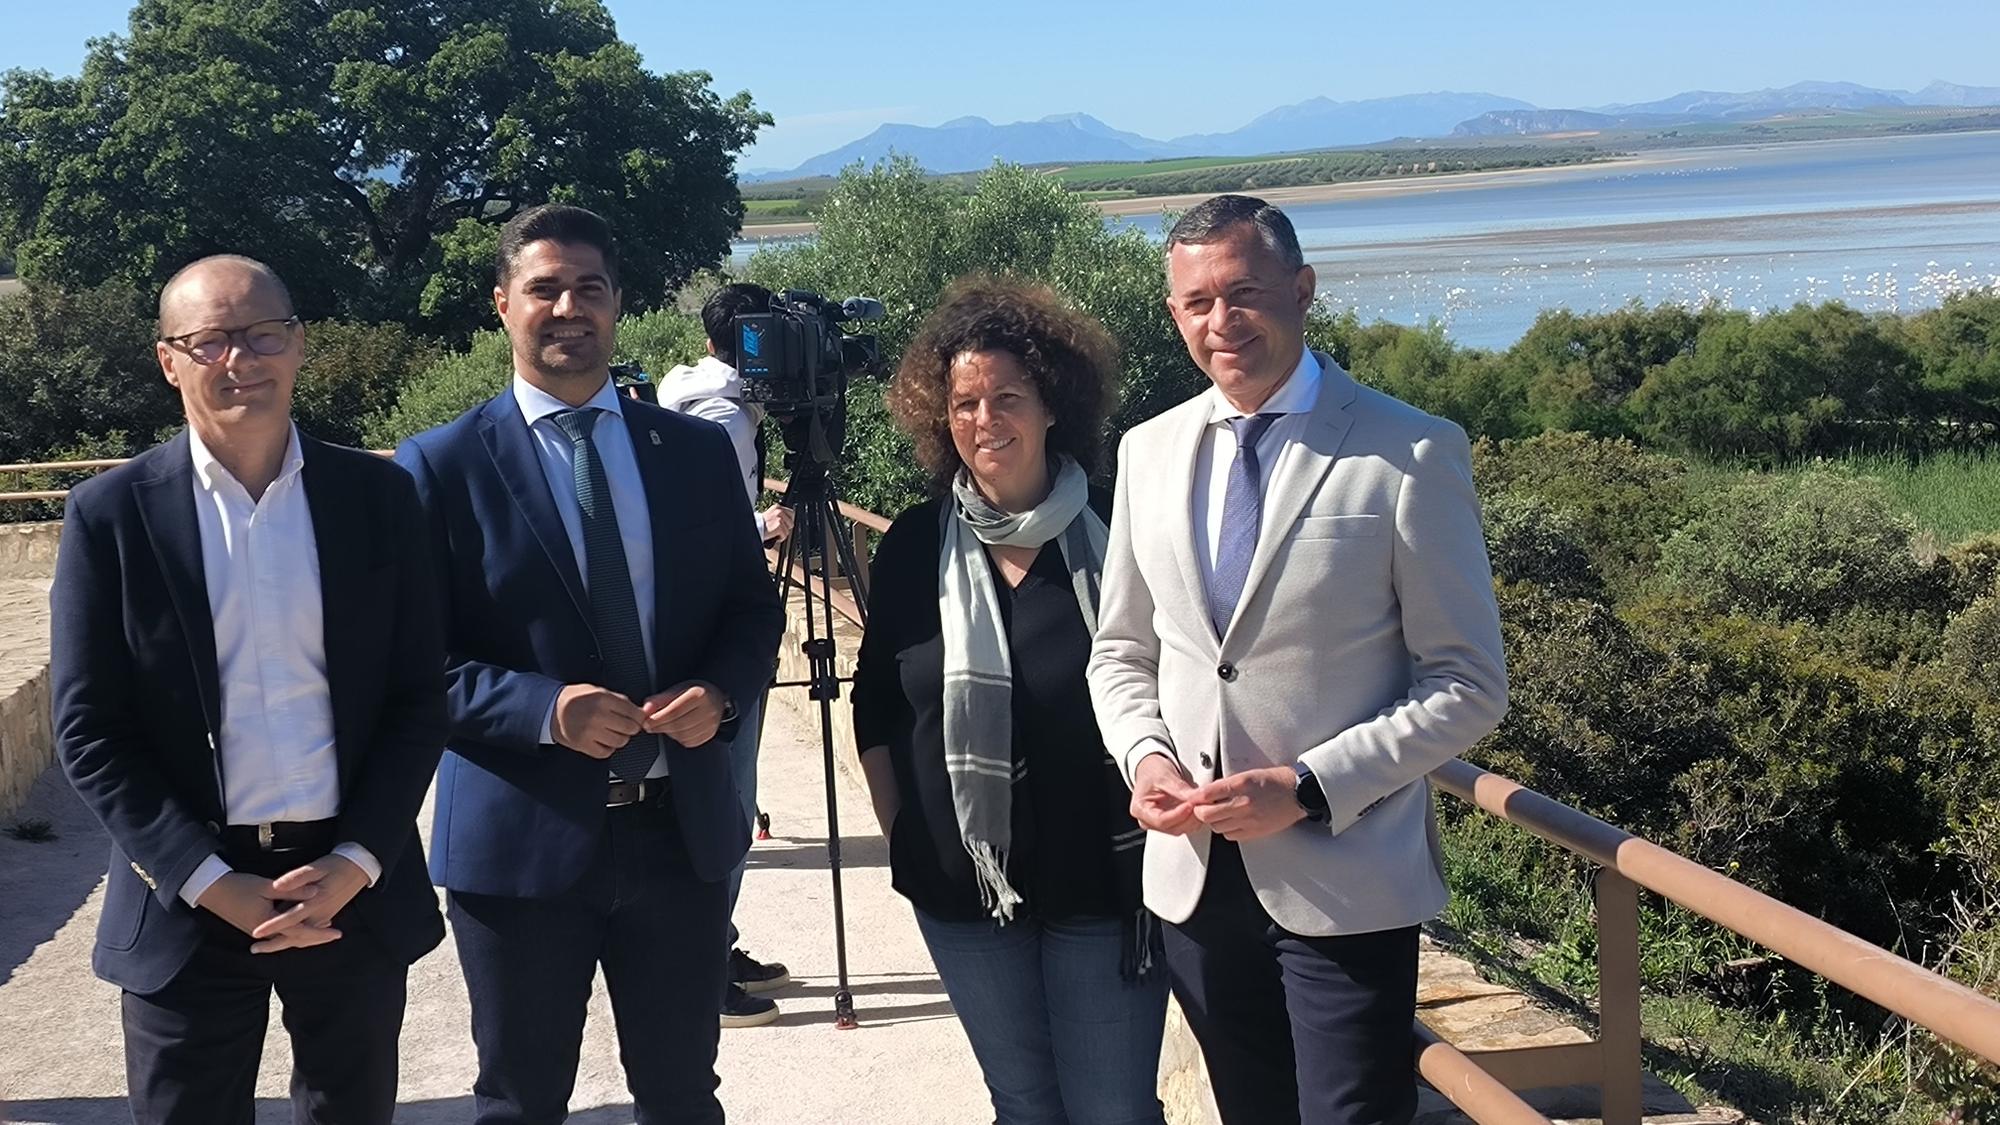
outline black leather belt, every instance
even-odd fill
[[[627,781],[615,780],[610,783],[606,804],[609,809],[644,803],[660,798],[668,792],[669,778],[662,777]]]
[[[226,849],[245,852],[281,853],[311,851],[318,855],[328,854],[336,843],[336,819],[327,819],[311,822],[282,822],[252,825],[226,825],[221,828],[220,835]]]

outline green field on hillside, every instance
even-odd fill
[[[1053,173],[1065,183],[1074,186],[1086,185],[1103,181],[1128,179],[1138,176],[1182,172],[1288,159],[1296,160],[1304,157],[1277,158],[1269,157],[1189,157],[1138,162],[1101,162],[1063,167]]]

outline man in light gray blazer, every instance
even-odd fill
[[[1214,384],[1210,390],[1133,429],[1124,437],[1089,683],[1105,743],[1133,784],[1133,815],[1146,828],[1145,903],[1168,924],[1165,953],[1175,992],[1205,1055],[1216,1100],[1228,1125],[1407,1123],[1416,1107],[1410,1029],[1414,1017],[1418,928],[1446,902],[1427,774],[1492,731],[1506,708],[1506,683],[1498,617],[1463,430],[1356,382],[1328,356],[1305,348],[1304,323],[1316,286],[1288,218],[1259,199],[1226,194],[1187,211],[1168,236],[1169,308],[1193,358]]]

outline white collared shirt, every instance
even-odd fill
[[[296,427],[292,427],[280,472],[257,501],[189,428],[195,510],[216,653],[222,719],[218,745],[226,820],[231,825],[318,821],[337,817],[341,807],[332,704],[326,674],[322,593],[316,536],[303,482],[304,461]],[[217,854],[207,859],[183,885],[179,896],[191,905],[231,867]],[[346,842],[333,849],[360,866],[372,886],[382,873],[378,861],[361,845]]]
[[[621,398],[609,377],[583,407],[597,409],[592,439],[609,484],[640,623],[640,630],[649,668],[658,670],[654,651],[655,601],[654,554],[650,508],[629,430],[623,419]],[[572,439],[553,421],[553,415],[573,407],[529,382],[516,373],[512,383],[513,395],[530,430],[540,464],[569,541],[580,577],[588,587],[588,566],[584,544],[581,508],[576,497]],[[647,777],[665,777],[668,766],[663,752],[649,771]],[[553,705],[543,724],[542,742],[552,743]]]
[[[1236,436],[1228,421],[1245,416],[1213,386],[1204,394],[1209,403],[1209,420],[1198,448],[1192,493],[1192,524],[1205,587],[1212,584],[1219,546],[1229,472],[1237,454]],[[1309,347],[1293,371],[1256,413],[1283,415],[1268,427],[1255,445],[1260,459],[1260,495],[1268,497],[1270,485],[1294,441],[1301,436],[1321,390],[1323,371]]]

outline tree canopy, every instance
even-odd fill
[[[558,199],[605,213],[621,236],[627,305],[648,308],[697,270],[721,261],[743,215],[732,172],[736,156],[770,120],[744,92],[723,100],[703,72],[653,74],[617,32],[601,0],[139,0],[126,35],[94,40],[76,77],[13,70],[0,79],[0,244],[27,280],[76,287],[116,280],[150,287],[196,256],[224,251],[254,254],[280,269],[305,316],[392,320],[459,336],[489,319],[490,262],[499,224],[525,206]]]

